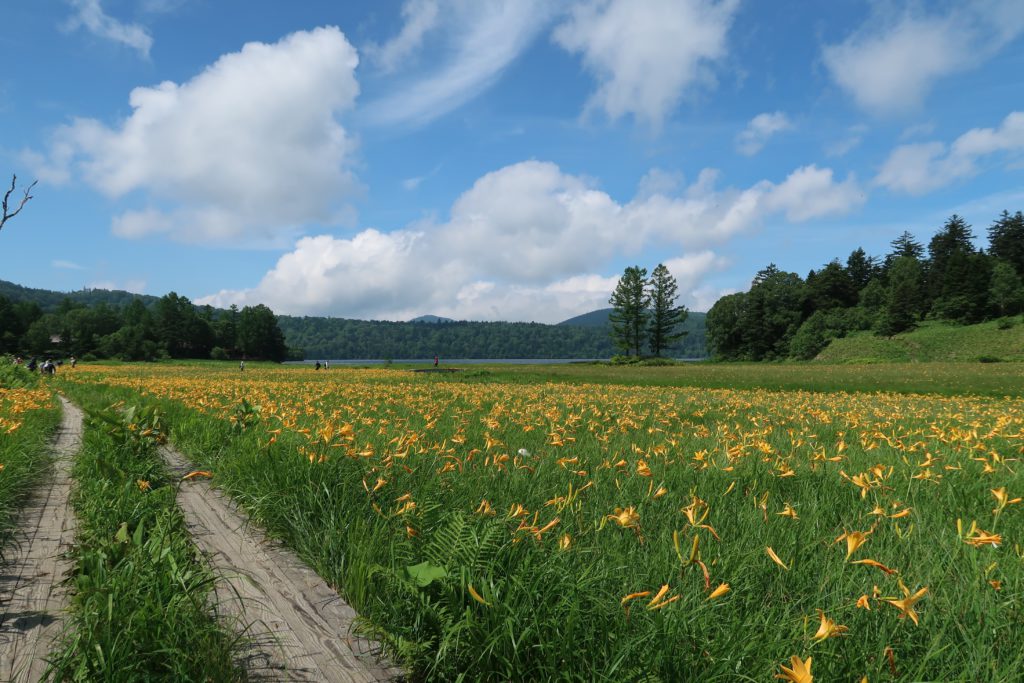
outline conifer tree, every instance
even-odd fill
[[[638,266],[632,266],[626,268],[608,302],[614,307],[609,316],[611,324],[611,333],[616,346],[622,349],[629,355],[633,352],[640,357],[647,319],[649,299],[646,288],[647,282],[647,270]]]
[[[1013,215],[1004,210],[1000,216],[988,230],[989,246],[989,254],[996,258],[1007,262],[1013,266],[1018,276],[1024,277],[1024,213],[1018,211]]]
[[[891,336],[915,327],[919,307],[921,268],[917,260],[907,255],[895,259],[890,266],[889,287],[886,305],[881,318],[878,334],[884,336]]]
[[[653,271],[649,282],[650,320],[648,326],[649,347],[654,356],[660,357],[662,351],[671,348],[673,344],[688,333],[675,331],[686,319],[688,312],[684,306],[676,306],[678,287],[675,279],[663,264],[659,264]]]

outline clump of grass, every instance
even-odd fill
[[[56,681],[243,681],[243,675],[232,665],[233,638],[222,631],[210,612],[213,576],[196,554],[182,516],[175,503],[176,482],[169,479],[154,449],[163,438],[161,414],[152,408],[93,411],[83,434],[83,446],[72,473],[77,483],[72,497],[78,521],[74,574],[69,579],[73,587],[71,616],[59,650],[52,656],[49,674]]]

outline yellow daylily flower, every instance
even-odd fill
[[[812,658],[808,657],[807,661],[802,661],[798,656],[794,655],[791,658],[790,667],[781,664],[781,673],[774,677],[792,683],[813,683],[813,677],[811,673],[811,668]]]
[[[771,547],[766,547],[766,553],[770,559],[785,570],[789,570],[788,566],[783,562]]]
[[[927,587],[922,588],[912,595],[905,585],[900,581],[899,587],[904,594],[904,598],[900,600],[890,599],[885,599],[886,602],[901,610],[900,618],[909,617],[918,626],[919,622],[918,616],[913,607],[928,591]]]
[[[852,554],[867,540],[867,536],[872,532],[853,531],[855,532],[845,532],[834,541],[834,544],[846,539],[847,549],[846,559],[849,559]]]
[[[830,637],[840,636],[848,630],[847,626],[839,625],[833,620],[825,615],[822,610],[818,610],[820,621],[819,628],[812,638],[813,642],[819,642]]]
[[[708,597],[707,600],[710,600],[718,598],[724,595],[729,592],[731,588],[729,583],[722,583],[714,589]]]
[[[639,526],[640,517],[632,505],[624,509],[617,507],[615,509],[615,513],[607,516],[608,519],[614,521],[622,527],[627,528],[635,528]]]
[[[779,516],[783,516],[795,520],[799,519],[798,515],[796,511],[788,501],[781,512],[775,513]]]
[[[475,589],[472,584],[467,584],[468,591],[473,599],[479,603],[485,606],[491,606]]]
[[[898,573],[898,570],[890,568],[872,559],[863,559],[854,561],[851,563],[870,566],[878,569],[889,575]]]

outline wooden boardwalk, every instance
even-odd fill
[[[75,520],[69,505],[71,459],[81,445],[82,412],[62,397],[63,417],[53,446],[57,457],[50,480],[39,487],[20,514],[12,545],[4,551],[9,562],[0,570],[0,681],[34,682],[40,679],[47,667],[45,659],[61,630],[68,590],[61,582],[73,564],[67,555],[74,540]]]
[[[218,610],[233,617],[234,626],[244,628],[252,646],[243,655],[243,665],[251,679],[282,681],[325,681],[333,683],[365,683],[402,680],[402,671],[378,660],[378,645],[353,634],[351,626],[356,614],[320,577],[288,550],[270,541],[258,530],[249,525],[247,519],[228,498],[200,478],[182,482],[177,499],[197,545],[209,559],[218,577],[217,588]],[[164,447],[163,454],[171,469],[181,477],[190,470],[185,458],[173,449]]]

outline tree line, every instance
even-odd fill
[[[27,300],[15,301],[0,294],[0,352],[30,356],[97,358],[113,358],[125,360],[151,360],[159,358],[241,358],[283,361],[287,355],[285,339],[273,312],[264,305],[218,310],[208,306],[196,306],[186,297],[172,292],[147,304],[138,296],[122,305],[111,305],[103,301],[89,306],[66,297],[53,311],[45,312],[38,302]]]
[[[891,242],[890,252],[882,257],[870,256],[861,248],[853,250],[844,263],[835,258],[818,270],[811,270],[805,279],[770,264],[756,274],[748,291],[721,297],[708,313],[706,322],[709,347],[716,358],[731,360],[811,359],[833,340],[856,330],[873,330],[882,337],[909,330],[925,319],[971,324],[1024,312],[1024,213],[1004,211],[987,230],[988,248],[975,249],[973,228],[960,216],[953,214],[930,240],[926,248],[907,230]]]
[[[610,318],[611,328],[610,333],[615,346],[629,356],[641,357],[646,347],[654,357],[660,357],[662,352],[675,348],[688,332],[680,329],[688,317],[688,311],[685,306],[677,306],[678,290],[677,282],[665,265],[659,264],[648,279],[646,268],[635,266],[627,267],[618,282],[609,301],[613,308]]]

